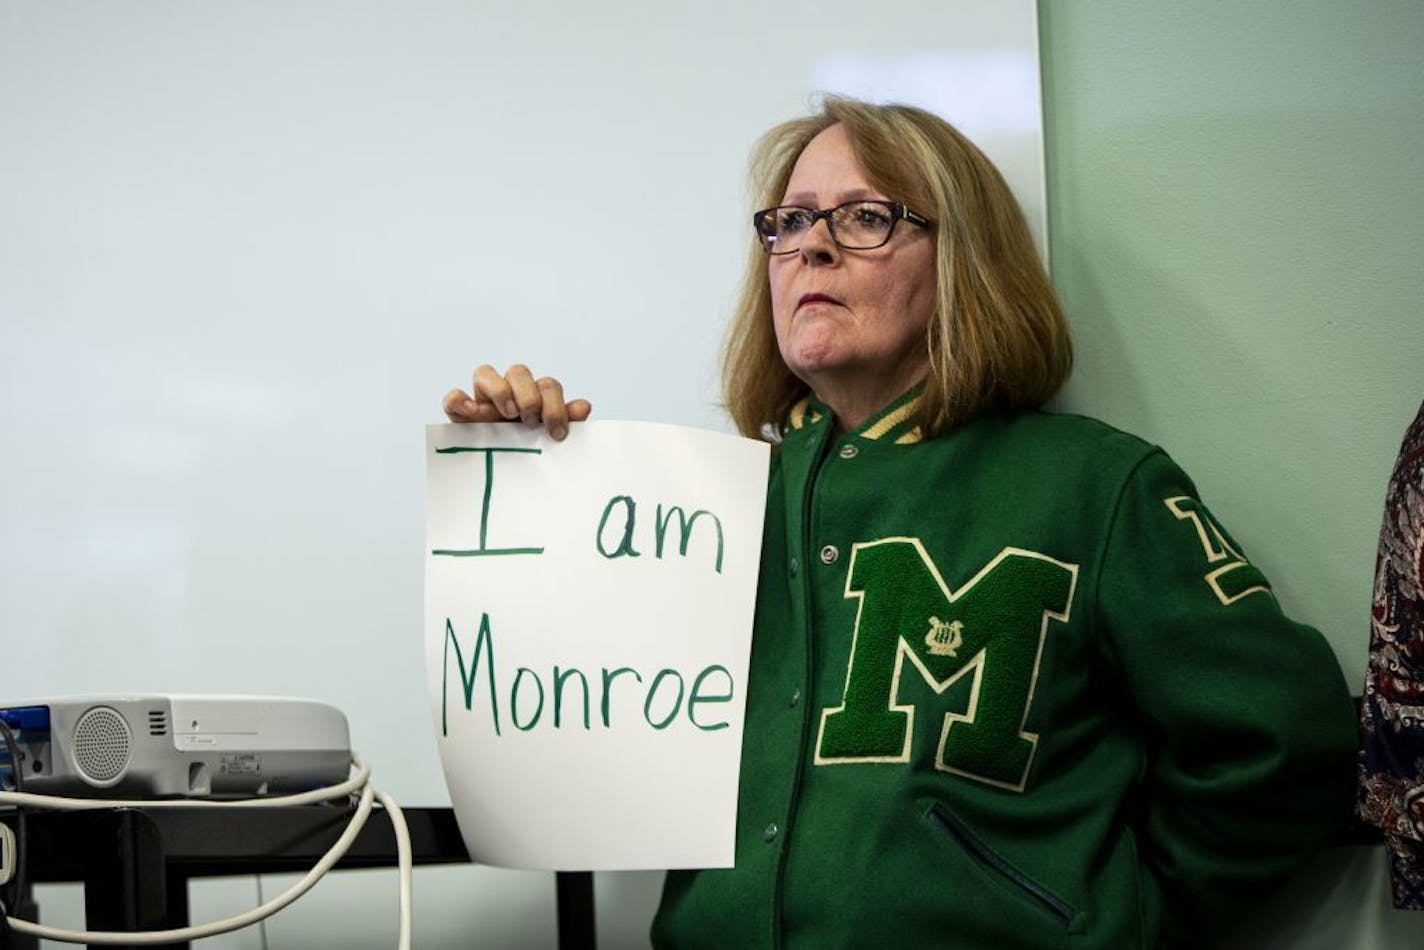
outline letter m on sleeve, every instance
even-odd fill
[[[912,669],[939,695],[964,676],[972,677],[969,703],[963,712],[944,712],[935,768],[1019,792],[1025,787],[1038,736],[1024,730],[1036,687],[1044,640],[1052,621],[1067,622],[1079,567],[1027,550],[1006,547],[957,591],[949,589],[918,538],[891,538],[854,545],[846,586],[846,597],[860,599],[841,706],[823,709],[815,764],[908,762],[911,757],[916,707],[899,701],[899,684],[905,669]]]

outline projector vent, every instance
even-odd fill
[[[167,714],[165,710],[157,709],[148,711],[148,724],[150,736],[162,736],[167,735],[168,727]]]
[[[92,785],[105,786],[115,784],[125,772],[131,754],[132,736],[127,721],[114,709],[104,706],[96,706],[88,709],[81,715],[75,725],[73,752],[75,764],[83,778]]]

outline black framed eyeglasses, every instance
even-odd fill
[[[889,241],[897,221],[904,220],[921,227],[931,227],[931,222],[900,203],[877,200],[859,200],[844,203],[833,208],[817,210],[796,206],[779,206],[755,212],[752,219],[755,230],[766,252],[773,255],[791,254],[799,250],[804,236],[822,219],[826,221],[831,238],[841,248],[851,250],[867,250],[881,247]]]

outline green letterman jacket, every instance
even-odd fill
[[[1351,699],[1333,653],[1318,631],[1285,618],[1267,581],[1199,500],[1190,480],[1161,450],[1088,418],[1037,412],[984,416],[933,439],[920,438],[912,393],[849,435],[836,433],[830,411],[810,399],[794,409],[772,465],[747,702],[734,869],[670,872],[653,930],[654,945],[682,947],[1110,948],[1203,947],[1332,835],[1351,812],[1356,733]]]

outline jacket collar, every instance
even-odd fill
[[[893,401],[858,428],[846,435],[853,438],[886,444],[907,445],[923,441],[923,432],[916,419],[921,402],[923,383],[919,383]],[[833,422],[833,413],[813,395],[808,395],[791,408],[784,429],[788,432],[816,429],[823,425],[830,426]]]

